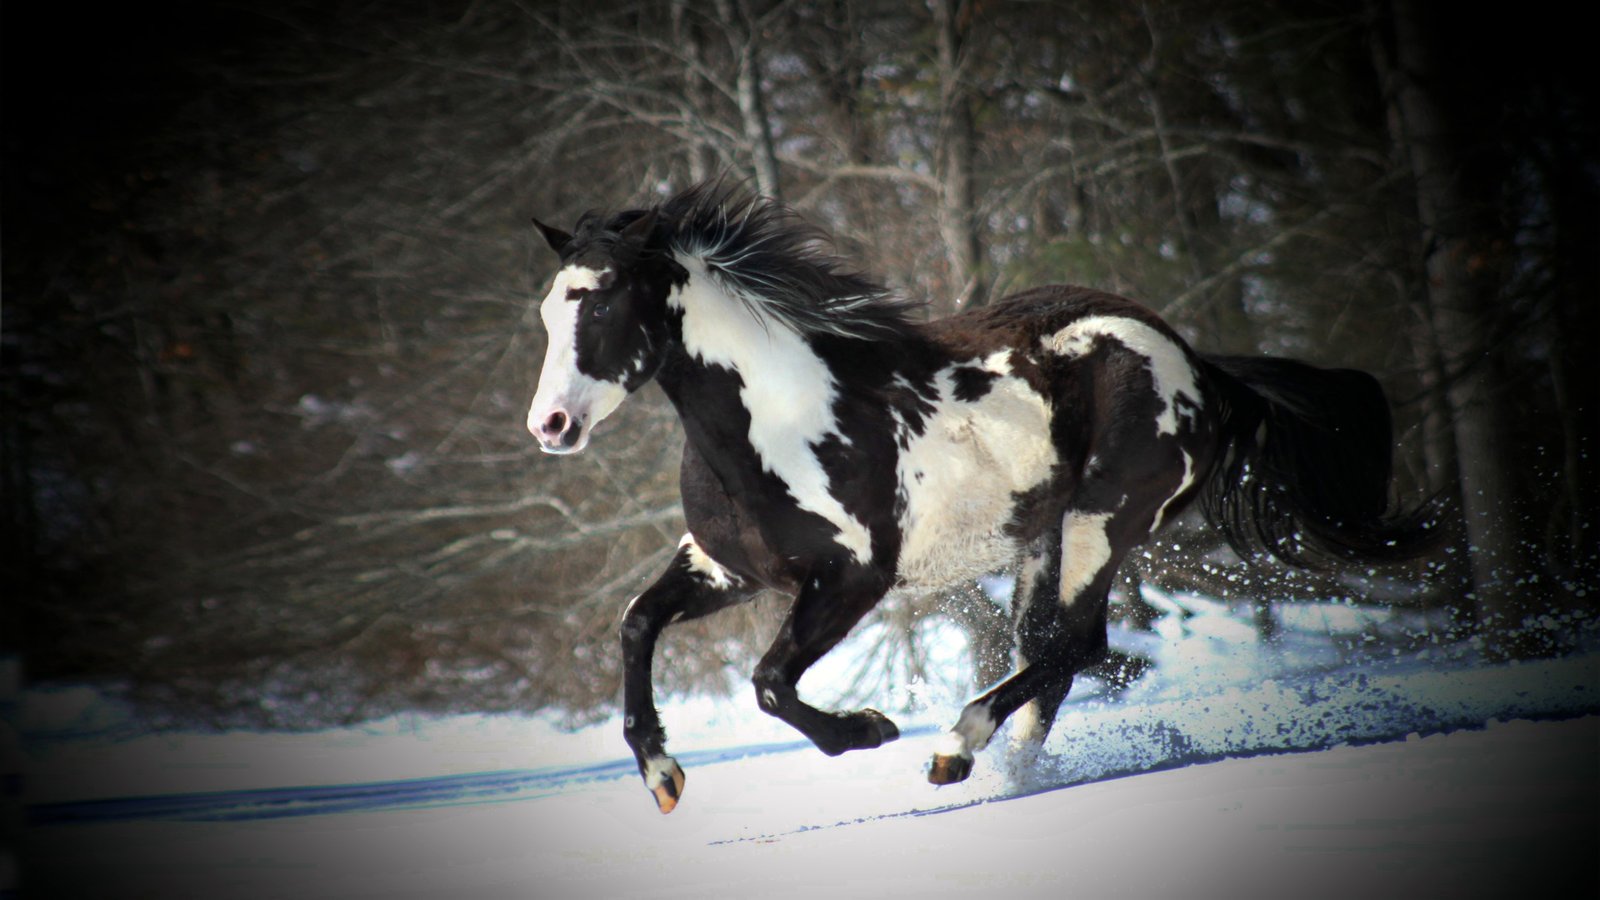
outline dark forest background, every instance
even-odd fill
[[[1134,3],[943,0],[270,3],[6,6],[3,12],[3,309],[3,560],[0,652],[21,656],[28,680],[87,680],[127,689],[156,720],[293,727],[351,721],[399,710],[563,710],[575,720],[606,710],[619,689],[613,635],[623,604],[662,567],[682,530],[676,495],[677,423],[654,387],[627,403],[581,458],[542,458],[522,425],[544,343],[533,306],[554,266],[528,219],[567,224],[587,207],[637,205],[727,171],[828,227],[845,255],[941,313],[1047,280],[1092,284],[1146,301],[1205,351],[1280,354],[1377,373],[1395,407],[1398,495],[1448,499],[1450,543],[1437,557],[1396,569],[1299,575],[1246,567],[1186,520],[1125,572],[1117,613],[1142,622],[1139,579],[1252,605],[1270,634],[1272,600],[1292,596],[1428,608],[1450,640],[1474,636],[1494,655],[1560,653],[1595,612],[1600,554],[1600,378],[1593,372],[1600,287],[1600,159],[1587,28],[1536,6],[1481,15],[1419,0]],[[771,635],[775,600],[674,631],[661,649],[669,688],[729,686]],[[967,626],[994,671],[998,615],[973,591],[887,603],[896,659],[918,660],[914,621],[943,614]]]

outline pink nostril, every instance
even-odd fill
[[[541,429],[545,434],[554,437],[561,435],[568,426],[568,418],[566,412],[558,410],[550,414]]]

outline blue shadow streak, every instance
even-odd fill
[[[533,799],[586,783],[614,780],[637,774],[636,762],[629,758],[582,765],[531,770],[515,770],[366,783],[142,796],[30,805],[27,810],[28,822],[34,826],[91,824],[136,821],[226,822],[486,803]],[[808,749],[812,746],[807,740],[688,752],[676,757],[686,767],[699,767]],[[930,725],[905,729],[903,737],[930,735],[938,730]]]

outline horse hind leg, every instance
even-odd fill
[[[1075,672],[1069,667],[1050,667],[1049,662],[1068,639],[1069,628],[1066,613],[1053,591],[1048,599],[1028,608],[1029,618],[1018,623],[1018,669],[1032,665],[1031,660],[1038,660],[1057,674],[1055,679],[1042,682],[1036,695],[1022,704],[1012,716],[1012,735],[1015,743],[1025,746],[1040,747],[1050,732],[1061,705],[1068,695],[1073,684]]]
[[[1109,514],[1067,513],[1063,519],[1061,539],[1048,549],[1025,560],[1017,584],[1022,603],[1018,610],[1018,672],[965,707],[955,727],[943,737],[930,765],[927,779],[934,784],[957,783],[970,775],[974,752],[984,749],[1002,722],[1020,710],[1018,738],[1035,746],[1041,745],[1072,685],[1074,674],[1095,661],[1105,650],[1106,597],[1121,556],[1111,550]]]
[[[1041,704],[1049,705],[1052,695],[1058,705],[1070,686],[1070,676],[1064,684],[1045,669],[1029,663],[1049,656],[1040,650],[1051,643],[1050,637],[1059,632],[1060,607],[1057,598],[1059,580],[1061,532],[1054,528],[1021,557],[1013,593],[1013,629],[1017,638],[1015,675],[965,707],[956,725],[941,739],[928,772],[929,780],[937,785],[964,780],[970,772],[974,753],[985,748],[1006,716],[1005,699],[1008,694],[1035,692],[1035,699],[1027,702],[1017,715],[1028,722],[1023,728],[1036,728],[1042,720],[1048,729],[1048,718],[1036,713]]]

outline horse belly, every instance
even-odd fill
[[[1050,438],[1050,411],[1045,399],[1017,377],[1002,377],[981,397],[969,402],[955,399],[950,391],[942,391],[935,413],[926,419],[920,435],[910,430],[896,467],[903,506],[900,515],[902,545],[896,572],[900,584],[911,587],[939,587],[1011,566],[1018,549],[1018,540],[1010,531],[1017,494],[1033,489],[1049,478],[1058,456]]]

